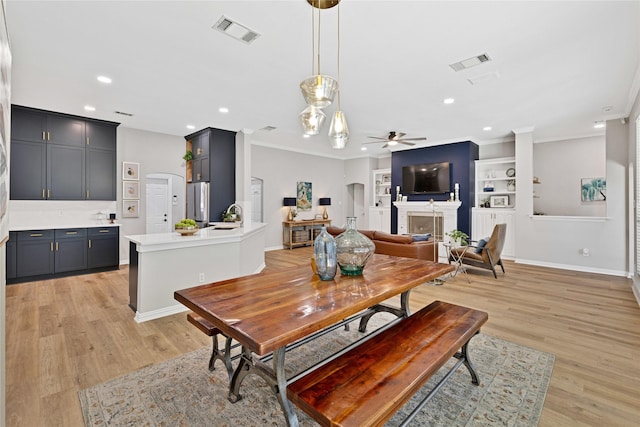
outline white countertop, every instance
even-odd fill
[[[18,231],[41,230],[55,229],[78,228],[89,228],[112,227],[118,227],[121,225],[117,223],[112,224],[108,222],[104,223],[100,221],[92,221],[88,222],[82,222],[64,223],[48,224],[40,223],[35,225],[31,224],[27,225],[18,225],[10,226],[9,231]]]
[[[212,227],[203,228],[193,235],[182,235],[176,232],[151,234],[133,235],[125,236],[125,238],[136,244],[138,252],[148,252],[162,250],[174,249],[224,243],[235,242],[241,240],[254,233],[265,230],[266,223],[250,223],[234,229],[216,229]]]

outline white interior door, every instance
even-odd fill
[[[170,214],[169,210],[171,206],[169,200],[168,181],[157,180],[160,182],[155,182],[147,183],[146,188],[146,205],[147,209],[146,224],[146,234],[163,233],[167,233],[171,232],[173,224],[169,222]]]
[[[348,184],[347,189],[348,197],[346,211],[348,216],[353,216],[357,218],[356,225],[359,228],[363,228],[368,226],[364,204],[364,184],[358,183]]]

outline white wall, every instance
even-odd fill
[[[605,177],[606,173],[606,146],[604,136],[590,137],[540,143],[534,143],[533,148],[533,174],[540,179],[540,184],[535,184],[534,188],[537,198],[534,199],[534,211],[550,215],[587,216],[602,217],[606,216],[606,202],[581,202],[581,179]]]
[[[586,218],[580,219],[558,216],[533,216],[533,204],[531,196],[533,189],[533,138],[522,135],[516,135],[517,204],[516,209],[516,262],[623,276],[627,275],[627,256],[626,233],[627,226],[626,203],[626,171],[628,143],[627,125],[621,124],[619,120],[607,121],[606,144],[606,172],[607,186],[606,219]],[[589,249],[589,256],[583,256],[583,248]]]
[[[129,241],[123,237],[129,235],[146,234],[146,209],[144,197],[146,188],[146,175],[154,173],[169,173],[185,177],[186,169],[186,163],[182,158],[185,152],[186,143],[183,137],[138,130],[119,126],[117,132],[117,201],[116,208],[117,216],[120,227],[120,257],[121,263],[129,263]],[[140,209],[138,218],[122,218],[122,161],[140,163]]]
[[[265,232],[265,246],[269,249],[282,248],[282,221],[286,219],[287,209],[282,206],[283,197],[296,197],[296,183],[300,181],[312,182],[312,199],[313,207],[312,211],[300,213],[297,219],[302,218],[310,218],[323,211],[318,204],[318,197],[331,197],[332,205],[327,207],[329,218],[338,225],[344,222],[344,205],[346,193],[344,183],[345,169],[343,160],[310,155],[257,145],[251,145],[252,159],[251,176],[264,180],[263,194],[264,222],[268,223]]]
[[[636,164],[638,146],[640,142],[640,93],[636,98],[628,120],[629,132],[628,144],[629,148],[630,179],[630,183],[627,200],[628,200],[629,224],[628,232],[629,240],[629,268],[633,282],[633,291],[637,301],[640,305],[640,267],[637,262],[638,258],[638,249],[640,238],[640,232],[637,219],[640,214],[637,208],[638,201],[637,196],[639,190],[638,183],[640,180],[638,176],[640,165]]]

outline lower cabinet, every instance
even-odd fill
[[[507,224],[506,233],[506,238],[502,253],[502,257],[511,259],[515,258],[515,213],[513,209],[503,208],[472,208],[472,240],[478,241],[480,239],[486,238],[490,236],[495,225],[501,223]]]
[[[391,232],[391,207],[369,207],[369,229],[381,231],[389,233]]]
[[[100,268],[112,266],[117,266],[119,263],[119,231],[118,227],[105,227],[101,228],[92,228],[88,229],[88,268]]]
[[[96,269],[117,268],[119,264],[119,227],[96,227],[94,228],[78,228],[35,230],[11,232],[7,246],[6,260],[7,266],[7,284],[30,280],[39,280],[60,275],[90,273]]]
[[[83,228],[77,229],[58,229],[54,231],[55,241],[54,264],[54,273],[60,273],[72,271],[82,270],[87,268],[87,230]]]
[[[23,277],[52,274],[54,271],[54,230],[33,230],[17,232],[17,241],[16,252],[17,256],[16,269],[18,278]]]

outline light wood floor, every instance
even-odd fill
[[[470,274],[471,285],[462,274],[438,287],[424,285],[412,292],[411,301],[414,309],[438,299],[487,311],[490,317],[482,332],[555,354],[556,360],[540,426],[640,426],[640,309],[632,294],[630,281],[622,278],[519,265],[506,261],[507,274],[495,279],[486,271]],[[185,313],[139,324],[133,320],[133,313],[128,307],[128,268],[119,271],[7,286],[6,290],[7,390],[7,426],[81,426],[83,422],[77,394],[79,390],[210,344],[209,339],[188,323]],[[267,252],[267,269],[293,265],[309,266],[310,248]]]

